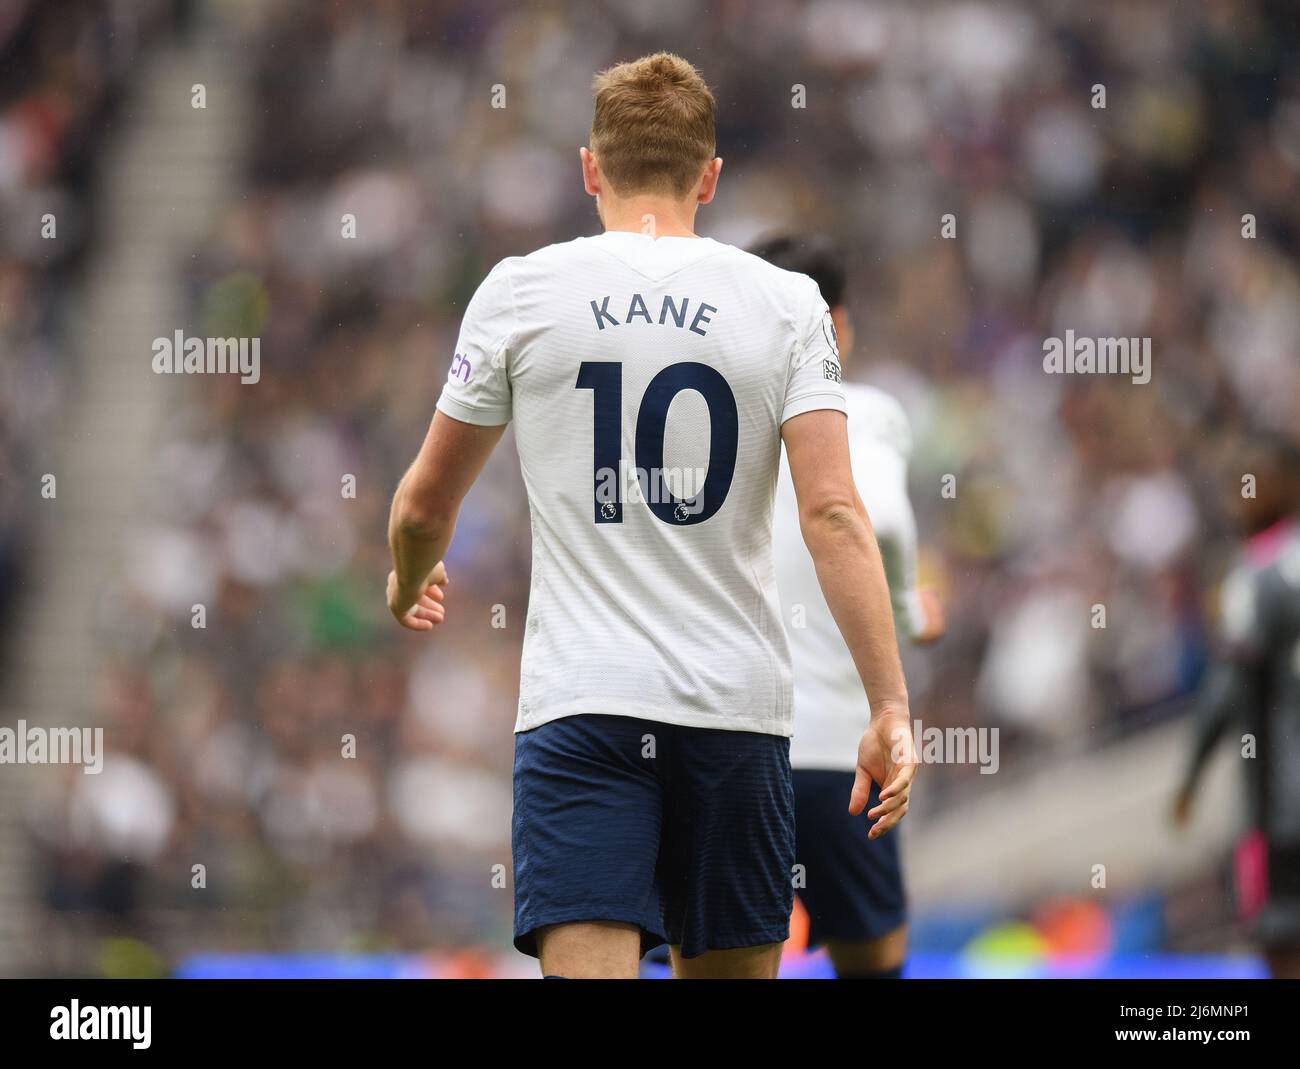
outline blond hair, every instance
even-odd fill
[[[598,74],[594,80],[595,106],[590,143],[603,175],[616,194],[625,195],[644,192],[669,192],[681,198],[690,191],[715,153],[715,100],[699,72],[690,63],[673,53],[662,52],[617,65]]]

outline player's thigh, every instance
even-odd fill
[[[654,764],[642,757],[644,723],[630,718],[594,715],[563,718],[516,736],[512,833],[515,886],[515,947],[524,953],[539,955],[539,932],[593,921],[635,926],[645,931],[645,947],[664,941],[661,898],[656,870],[663,816],[663,793]],[[574,940],[603,938],[579,933],[562,936],[562,946],[571,946]]]
[[[876,973],[897,969],[905,963],[907,945],[907,926],[903,925],[879,937],[862,941],[849,941],[827,938],[825,942],[830,959],[838,975],[847,976]]]
[[[544,927],[535,932],[543,975],[577,979],[633,979],[638,978],[642,939],[642,927],[633,923],[597,921],[568,923]]]
[[[775,979],[778,973],[783,944],[778,942],[751,947],[708,951],[691,958],[684,958],[679,945],[670,946],[673,974],[678,979]]]
[[[799,878],[797,892],[809,916],[809,944],[841,944],[873,947],[859,952],[864,958],[895,948],[900,939],[905,943],[906,904],[897,831],[873,841],[867,837],[871,823],[864,813],[854,817],[846,811],[854,776],[852,772],[796,769],[793,774],[796,821],[796,861]],[[873,785],[868,809],[876,804],[879,788]]]
[[[664,900],[664,920],[669,942],[680,946],[680,956],[690,960],[711,951],[751,950],[786,940],[793,903],[794,817],[787,739],[777,736],[709,729],[680,728],[675,735],[665,782],[665,822],[659,871]],[[764,957],[755,951],[747,957]]]

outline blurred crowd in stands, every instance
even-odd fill
[[[17,472],[49,472],[58,447],[60,403],[75,379],[75,364],[65,346],[75,309],[75,284],[91,238],[95,162],[111,135],[110,120],[128,84],[132,66],[151,33],[165,20],[166,5],[158,0],[143,0],[130,8],[89,0],[44,5],[36,0],[14,0],[0,5],[0,473],[5,489],[0,498],[0,625],[13,609],[31,533],[27,517],[32,502],[16,489]]]
[[[495,261],[599,228],[577,168],[590,117],[590,75],[615,61],[667,46],[698,64],[717,94],[722,183],[698,230],[738,245],[780,228],[834,235],[850,252],[858,348],[845,374],[896,392],[913,420],[912,492],[923,543],[922,574],[946,599],[951,630],[936,649],[907,655],[914,714],[928,724],[1000,726],[1003,775],[1183,712],[1207,654],[1206,609],[1238,536],[1228,502],[1241,483],[1226,458],[1254,430],[1300,430],[1300,40],[1289,5],[1258,2],[1099,4],[744,2],[592,0],[577,4],[278,2],[244,10],[244,53],[256,86],[243,188],[179,274],[191,297],[190,335],[262,337],[262,381],[196,377],[170,419],[104,620],[103,720],[128,772],[75,779],[88,807],[145,799],[149,816],[72,850],[69,814],[34,809],[33,830],[51,859],[46,902],[57,911],[108,910],[129,930],[142,910],[181,902],[197,860],[208,867],[207,924],[231,946],[458,948],[508,945],[510,889],[493,886],[493,865],[509,866],[511,736],[529,571],[529,516],[508,438],[462,514],[450,558],[449,621],[430,639],[398,631],[383,609],[388,498],[430,419],[468,297]],[[32,205],[61,199],[71,227],[92,208],[84,164],[106,135],[102,114],[125,72],[120,35],[104,43],[108,5],[86,4],[80,16],[18,43],[1,23],[0,227],[0,459],[40,448],[69,372],[56,344],[63,259],[37,240]],[[1152,380],[1044,374],[1043,339],[1070,329],[1082,336],[1151,338]],[[941,806],[983,785],[973,766],[927,769],[926,806]],[[0,555],[22,542],[22,507],[8,493],[0,504]],[[206,605],[206,628],[191,627],[193,605]]]

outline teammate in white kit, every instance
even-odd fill
[[[857,773],[851,747],[863,728],[862,682],[820,589],[814,564],[800,536],[796,494],[788,464],[781,464],[773,532],[778,586],[793,657],[796,721],[791,750],[796,807],[796,855],[806,878],[798,894],[809,915],[809,945],[824,943],[840,978],[893,978],[901,975],[906,949],[906,905],[896,835],[881,839],[871,833],[869,817],[849,814],[839,800]],[[899,402],[888,393],[865,384],[844,383],[853,476],[872,521],[886,569],[897,632],[919,643],[935,641],[945,629],[940,603],[934,591],[917,589],[917,527],[907,492],[907,466],[912,447],[908,420]],[[846,271],[842,254],[828,242],[779,234],[750,249],[774,265],[811,276],[829,306],[842,361],[851,355],[854,332],[845,297]]]
[[[793,902],[794,825],[789,760],[792,708],[790,657],[779,615],[771,550],[772,505],[782,439],[789,455],[803,531],[831,605],[875,704],[872,729],[851,745],[861,768],[845,806],[863,810],[872,777],[886,785],[873,812],[884,829],[902,819],[914,770],[906,697],[881,559],[850,473],[841,377],[827,308],[813,281],[693,233],[695,210],[712,199],[722,162],[714,157],[714,101],[695,69],[662,52],[599,75],[590,149],[581,150],[585,190],[594,197],[606,232],[501,261],[467,307],[449,376],[424,445],[394,495],[388,608],[405,627],[427,631],[444,618],[443,560],[461,501],[512,418],[533,529],[533,572],[521,670],[513,826],[516,947],[539,956],[545,976],[634,977],[643,951],[668,941],[680,976],[775,976]]]

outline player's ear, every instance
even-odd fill
[[[719,176],[723,161],[720,156],[710,161],[701,180],[697,197],[698,203],[705,206],[710,203],[715,195]]]
[[[601,192],[600,179],[596,158],[587,147],[581,147],[580,155],[585,192],[591,196],[599,196]]]

